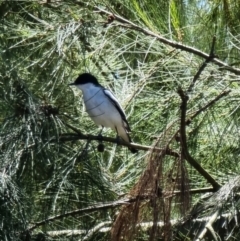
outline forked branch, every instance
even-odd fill
[[[186,117],[187,105],[188,97],[183,91],[181,88],[179,88],[178,93],[180,96],[182,101],[181,106],[181,111],[180,130],[181,144],[182,150],[182,154],[186,161],[198,171],[213,187],[216,191],[217,190],[221,187],[219,183],[199,164],[190,154],[188,150],[186,134]]]

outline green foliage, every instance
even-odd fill
[[[133,196],[133,192],[147,169],[151,155],[141,150],[138,155],[133,155],[123,146],[105,142],[105,152],[97,153],[98,142],[82,139],[76,140],[77,133],[73,131],[75,127],[84,134],[97,135],[99,130],[85,113],[80,92],[67,86],[82,72],[92,72],[103,85],[113,90],[125,110],[132,130],[131,135],[135,143],[171,149],[180,154],[182,148],[176,134],[180,127],[181,100],[177,92],[180,86],[189,97],[186,115],[190,118],[224,91],[231,90],[230,94],[219,100],[200,112],[186,127],[188,148],[191,155],[222,185],[239,173],[240,166],[238,161],[239,151],[239,77],[229,71],[223,70],[213,63],[209,63],[194,84],[192,91],[187,92],[195,74],[204,61],[190,52],[185,52],[169,46],[150,34],[144,33],[141,28],[209,53],[214,35],[218,41],[213,52],[228,64],[239,67],[239,21],[238,17],[239,1],[162,1],[151,0],[97,1],[0,1],[0,158],[0,240],[109,240],[109,229],[115,220],[119,217],[114,205],[109,208],[100,208],[94,211],[78,211],[99,204],[113,203],[119,199]],[[155,162],[162,165],[163,174],[159,183],[167,190],[183,179],[179,173],[180,161],[175,157],[170,156]],[[191,165],[185,164],[191,188],[204,188],[210,185]],[[179,219],[182,215],[183,199],[166,198],[170,205],[171,219]],[[150,198],[139,213],[140,222],[151,222],[154,214],[153,202]],[[139,223],[136,240],[149,240],[149,227],[144,227]],[[109,11],[137,24],[139,28],[132,27],[130,23],[116,20],[113,16],[100,11],[101,9]],[[160,229],[158,238],[168,240],[164,230]],[[105,130],[103,136],[116,136],[111,130]],[[204,216],[213,215],[208,205]],[[232,233],[232,240],[239,237],[238,232]],[[181,236],[188,240],[188,235],[184,231]],[[193,201],[197,202],[199,195],[193,195]],[[159,198],[158,202],[164,205],[163,198]],[[76,210],[80,213],[68,214]],[[71,135],[71,140],[64,140]],[[236,209],[240,206],[237,200]]]

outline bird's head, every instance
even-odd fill
[[[86,84],[92,84],[96,86],[99,86],[99,83],[97,79],[95,78],[97,77],[95,77],[89,73],[82,73],[84,74],[80,74],[76,80],[72,83],[68,84],[71,85],[80,86]]]

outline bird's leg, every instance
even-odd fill
[[[116,133],[117,131],[116,142],[118,146],[120,142],[120,135],[119,137],[117,127],[115,127]]]
[[[100,143],[101,141],[102,143],[102,132],[104,128],[104,127],[103,125],[98,135]]]
[[[98,151],[100,152],[104,152],[104,148],[105,148],[103,143],[101,142],[103,141],[102,132],[104,127],[102,125],[102,128],[99,134],[98,133],[99,140]]]

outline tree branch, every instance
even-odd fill
[[[106,142],[115,143],[122,146],[130,147],[134,147],[135,149],[147,151],[149,150],[156,151],[163,151],[163,149],[155,147],[142,145],[134,143],[127,143],[120,139],[121,140],[116,140],[116,138],[95,136],[94,135],[84,134],[78,129],[75,127],[67,123],[64,124],[72,130],[77,133],[65,133],[61,135],[60,136],[58,140],[62,142],[70,141],[85,140],[105,141]],[[219,100],[230,93],[232,91],[230,90],[226,90],[228,91],[224,91],[204,106],[198,110],[191,116],[185,121],[185,125],[186,125],[190,124],[193,119],[208,108],[213,105]],[[167,155],[175,157],[179,157],[179,153],[172,150],[172,149],[166,148],[168,149],[164,150]],[[53,142],[57,139],[53,138],[52,140]]]
[[[78,241],[82,241],[90,239],[91,236],[102,228],[107,224],[111,224],[111,222],[109,221],[107,222],[103,222],[97,225],[91,229],[89,230],[88,231],[86,235],[83,239],[82,239]]]
[[[94,9],[98,12],[102,14],[105,14],[109,16],[113,16],[115,20],[121,23],[121,27],[126,28],[130,28],[138,31],[141,32],[146,35],[151,36],[155,38],[159,41],[176,49],[179,49],[196,55],[205,59],[209,59],[209,54],[203,52],[198,49],[182,44],[178,42],[172,41],[163,37],[160,35],[142,27],[118,15],[111,12],[95,6]],[[236,68],[233,67],[220,60],[214,56],[212,60],[212,62],[219,66],[223,70],[227,70],[237,75],[239,75],[240,73],[240,69]]]
[[[116,206],[126,205],[136,201],[143,201],[147,200],[152,199],[152,197],[147,195],[144,195],[144,196],[129,198],[122,199],[115,201],[104,203],[100,203],[84,208],[68,212],[67,213],[54,216],[50,217],[46,219],[35,223],[30,227],[26,231],[31,231],[50,222],[64,218],[70,216],[78,215],[84,213],[84,214],[93,212],[106,209],[113,208],[118,207]],[[206,188],[194,189],[190,190],[190,193],[196,194],[197,193],[214,192],[214,189],[211,187]],[[180,194],[181,191],[174,191],[176,192],[171,192],[171,196]],[[166,192],[163,193],[164,198],[168,198],[169,194]]]
[[[193,119],[197,116],[202,112],[204,111],[211,106],[215,104],[218,100],[227,95],[232,91],[230,90],[226,90],[228,91],[224,91],[217,96],[212,100],[204,106],[195,112],[186,122],[186,123],[190,123],[192,120]]]
[[[189,154],[188,150],[186,134],[186,116],[187,106],[188,96],[186,95],[185,94],[181,88],[179,88],[178,93],[180,96],[182,101],[181,108],[181,115],[180,132],[181,140],[182,152],[183,156],[188,163],[192,166],[212,185],[215,190],[217,190],[221,187],[218,183],[202,166]]]
[[[199,235],[197,239],[196,240],[196,241],[200,241],[203,240],[204,237],[207,232],[208,229],[209,231],[212,235],[215,241],[219,240],[218,239],[216,236],[216,235],[213,228],[212,227],[212,226],[215,221],[219,216],[220,211],[220,207],[209,219],[205,226],[205,227]]]
[[[88,232],[88,230],[60,230],[56,231],[49,231],[45,232],[50,236],[53,237],[57,236],[61,236],[65,235],[70,236],[82,235]],[[201,224],[197,226],[204,226],[204,224],[212,218],[212,216],[209,216],[201,218],[196,218],[192,219],[192,223],[195,224]],[[147,230],[150,228],[152,228],[153,222],[149,221],[147,222],[141,222],[137,224],[137,227],[141,227],[141,229],[146,231]],[[106,225],[106,226],[103,225],[103,227],[99,229],[99,232],[109,232],[111,229],[111,227],[105,227],[113,222],[107,221],[100,223]],[[228,222],[230,218],[231,220],[232,215],[231,211],[230,213],[221,214],[221,216],[219,215],[215,221],[217,221],[221,218],[224,218],[225,222]],[[171,219],[170,222],[172,226],[177,225],[179,225],[179,220],[175,219]],[[157,227],[164,227],[165,223],[163,221],[159,221],[158,223],[157,221]],[[180,223],[181,226],[184,226],[182,225],[184,224]],[[212,230],[210,231],[213,231],[213,227]],[[205,238],[209,238],[209,235],[208,237]],[[94,226],[95,229],[98,225],[95,228]]]
[[[66,217],[71,216],[77,215],[83,213],[89,213],[100,210],[117,207],[117,206],[129,204],[130,203],[136,201],[136,198],[129,199],[125,198],[127,199],[123,199],[111,202],[106,203],[102,203],[90,206],[86,208],[76,210],[68,212],[64,214],[57,215],[49,218],[42,221],[36,222],[35,224],[28,228],[28,231],[31,231],[35,229],[40,226],[44,225],[50,222],[61,219]]]
[[[215,56],[214,51],[216,41],[216,37],[214,36],[213,38],[212,45],[209,56],[208,57],[201,66],[198,70],[193,79],[192,82],[189,87],[187,91],[188,92],[192,91],[193,88],[197,80],[200,76],[204,69],[206,68],[207,64],[213,60]]]
[[[133,143],[127,143],[120,139],[118,140],[115,138],[101,136],[97,136],[88,134],[82,134],[81,131],[76,128],[70,125],[65,123],[69,128],[71,126],[71,129],[75,129],[77,133],[65,133],[61,135],[60,136],[58,140],[62,142],[70,141],[83,140],[93,140],[101,142],[102,141],[113,143],[117,143],[116,144],[121,146],[132,147],[136,149],[141,150],[150,151],[148,150],[157,151],[162,151],[163,149],[155,147],[142,145]],[[167,150],[164,150],[167,155],[175,157],[179,157],[179,154],[176,152],[170,149],[165,149]],[[57,139],[53,138],[52,141],[54,141]]]

